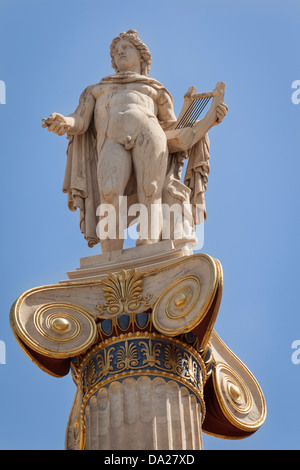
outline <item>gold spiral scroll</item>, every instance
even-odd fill
[[[87,350],[95,341],[97,330],[95,322],[89,313],[80,306],[69,303],[56,303],[45,304],[38,308],[32,316],[20,315],[15,319],[15,323],[19,337],[31,348],[35,351],[41,354],[58,359],[63,359],[80,354]]]
[[[235,427],[248,432],[254,431],[260,427],[265,418],[264,402],[263,397],[259,395],[259,390],[254,379],[251,374],[245,375],[245,380],[227,364],[223,363],[217,363],[213,372],[213,379],[217,398],[220,406],[224,414],[227,418]]]
[[[197,326],[203,319],[208,311],[214,297],[216,290],[218,275],[216,265],[212,259],[207,257],[199,259],[199,264],[195,273],[186,274],[174,280],[163,290],[155,301],[153,307],[153,323],[155,327],[159,332],[168,336],[175,336],[179,334],[187,333]]]

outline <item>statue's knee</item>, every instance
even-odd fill
[[[156,199],[158,196],[158,186],[156,182],[150,182],[145,184],[144,183],[143,190],[144,194],[147,199]]]
[[[117,201],[118,203],[119,194],[118,190],[115,188],[107,186],[108,187],[105,187],[101,188],[100,195],[101,199],[101,203],[111,204],[116,205]]]

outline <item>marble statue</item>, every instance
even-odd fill
[[[71,210],[80,209],[80,226],[90,247],[101,242],[102,253],[122,249],[123,244],[122,229],[126,228],[127,223],[120,220],[120,196],[126,196],[127,208],[137,203],[146,207],[148,236],[139,239],[136,244],[153,244],[161,239],[163,221],[162,212],[162,204],[171,204],[175,202],[190,202],[193,209],[197,203],[203,204],[209,166],[209,144],[206,132],[210,127],[221,122],[229,108],[220,100],[216,106],[211,106],[213,115],[208,126],[200,127],[200,134],[194,131],[199,123],[193,125],[193,137],[188,144],[178,145],[176,132],[182,135],[182,130],[174,130],[178,121],[174,113],[172,96],[158,81],[148,76],[151,62],[151,55],[147,47],[138,36],[136,30],[130,30],[121,34],[112,41],[110,53],[115,74],[104,78],[99,83],[87,87],[81,95],[77,109],[74,113],[66,117],[58,113],[54,113],[47,119],[43,119],[43,126],[60,136],[66,133],[69,140],[67,153],[68,157],[63,188],[68,195],[68,205]],[[116,229],[113,237],[100,240],[97,233],[98,213],[99,205],[111,204],[116,210]],[[184,183],[180,182],[183,160],[188,156],[189,160]],[[198,222],[194,209],[191,225]],[[151,208],[156,207],[156,217],[151,216]],[[192,128],[186,127],[183,131],[190,133]]]
[[[156,80],[149,77],[151,54],[133,29],[115,37],[111,45],[112,64],[116,73],[85,89],[75,112],[66,117],[55,112],[42,125],[58,135],[66,134],[69,141],[63,190],[68,194],[68,203],[71,210],[80,209],[80,225],[89,246],[101,243],[102,252],[80,259],[79,267],[67,273],[68,278],[56,284],[32,288],[20,295],[11,308],[10,317],[11,328],[22,350],[41,370],[55,377],[63,377],[70,373],[77,388],[67,425],[65,444],[66,450],[203,450],[202,431],[219,438],[240,439],[250,436],[260,428],[266,417],[266,403],[260,386],[250,371],[219,337],[214,328],[221,304],[223,288],[223,270],[220,260],[203,253],[193,253],[197,226],[206,216],[204,197],[209,171],[209,146],[208,131],[223,120],[229,108],[223,103],[225,84],[219,81],[213,91],[198,94],[193,86],[185,94],[181,112],[176,119],[171,94]],[[124,249],[122,233],[136,221],[136,211],[141,211],[139,238],[135,247]],[[115,213],[116,232],[101,233],[101,225],[112,207]],[[172,219],[166,217],[166,211],[175,207],[177,212]],[[210,106],[202,120],[200,114],[212,98]],[[185,158],[187,165],[182,178]]]

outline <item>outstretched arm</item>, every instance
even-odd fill
[[[46,119],[42,119],[43,123],[41,127],[48,128],[48,131],[56,133],[58,135],[62,135],[66,132],[71,135],[81,134],[86,131],[90,123],[93,114],[95,103],[95,99],[92,93],[93,85],[84,90],[80,98],[78,106],[74,113],[66,117],[61,114],[57,113],[53,113],[50,117]]]

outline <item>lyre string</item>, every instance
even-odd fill
[[[180,121],[177,125],[175,129],[178,129],[186,127],[192,127],[208,103],[210,101],[211,97],[207,97],[205,98],[200,98],[193,100],[184,114]]]
[[[193,111],[189,120],[190,125],[191,124],[195,122],[195,121],[199,116],[205,107],[209,100],[209,98],[205,98],[207,99],[197,100],[194,104]]]

